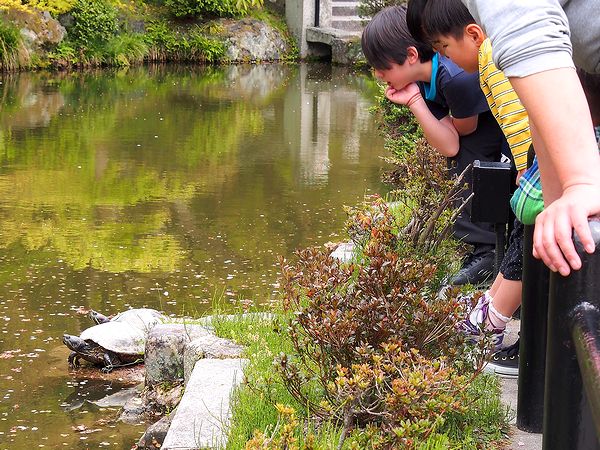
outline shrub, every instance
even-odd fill
[[[105,0],[77,0],[73,8],[72,13],[74,24],[68,29],[69,39],[76,43],[83,48],[89,48],[97,46],[102,43],[106,43],[116,35],[118,31],[118,13],[115,7]]]
[[[36,8],[42,11],[48,11],[55,15],[63,14],[69,12],[74,6],[77,0],[28,0],[27,3],[31,6]]]
[[[388,6],[397,5],[406,5],[407,0],[360,0],[358,7],[359,16],[364,19],[369,19],[375,15],[379,11]]]
[[[211,63],[213,63],[223,59],[227,50],[226,45],[222,42],[204,35],[201,29],[197,28],[191,32],[188,38],[189,46],[189,59],[195,61],[201,61]]]
[[[1,20],[0,21],[0,68],[6,70],[14,70],[20,67],[23,61],[23,54],[25,51],[20,36],[19,30],[11,24],[8,24]]]
[[[384,209],[377,220],[367,220],[370,238],[364,249],[364,258],[360,264],[341,265],[330,257],[327,250],[310,249],[299,252],[297,264],[281,261],[282,285],[286,306],[297,314],[288,327],[294,350],[293,356],[282,355],[278,362],[284,382],[292,395],[314,415],[339,421],[347,431],[355,424],[378,423],[392,445],[407,445],[415,438],[431,432],[440,424],[446,413],[459,410],[463,390],[468,380],[460,375],[460,371],[472,371],[473,360],[481,367],[481,348],[468,350],[460,333],[456,333],[456,323],[465,311],[454,294],[441,301],[430,288],[437,269],[433,258],[400,256],[393,250],[397,243],[393,219]]]
[[[106,51],[109,61],[118,66],[128,66],[132,63],[141,63],[148,54],[148,47],[142,35],[138,34],[123,34],[114,37],[106,44]]]
[[[176,61],[189,61],[213,63],[222,60],[225,55],[227,48],[225,44],[217,39],[209,36],[211,30],[207,27],[195,27],[187,35],[172,31],[166,22],[157,20],[149,22],[146,29],[145,39],[149,47],[149,59],[154,60],[163,61],[167,60]]]
[[[242,16],[248,14],[251,9],[263,7],[263,0],[166,0],[165,4],[172,15],[176,17],[195,17],[204,15],[220,17]]]

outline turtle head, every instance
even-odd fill
[[[91,309],[88,315],[89,317],[94,323],[99,324],[105,323],[110,321],[110,319],[102,314],[96,311],[92,310]]]
[[[89,344],[86,343],[86,341],[77,336],[69,335],[64,333],[62,341],[71,351],[80,352],[85,351]]]

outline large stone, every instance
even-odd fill
[[[6,8],[0,12],[0,17],[4,17],[8,21],[19,28],[24,41],[30,51],[48,45],[55,45],[61,42],[66,35],[66,31],[64,27],[46,11],[44,12],[32,9],[18,8]]]
[[[171,424],[174,413],[173,411],[171,414],[163,416],[160,420],[148,427],[140,439],[137,444],[137,450],[155,450],[161,447]]]
[[[184,377],[186,386],[197,361],[204,358],[215,359],[240,358],[245,348],[229,340],[218,337],[214,335],[206,335],[195,339],[186,344],[184,350],[183,362],[184,366]]]
[[[248,361],[241,359],[201,359],[196,364],[186,388],[184,395],[178,407],[161,449],[166,450],[184,450],[225,447],[226,433],[230,417],[230,398],[232,390],[242,381],[243,375],[242,368]]]
[[[247,18],[240,20],[225,19],[220,22],[224,29],[223,36],[228,46],[227,57],[230,61],[235,62],[277,61],[287,57],[291,49],[287,41],[285,36],[281,31],[265,22],[251,18]]]
[[[183,357],[185,345],[195,339],[210,335],[210,333],[205,327],[198,325],[182,323],[175,324],[159,324],[152,328],[148,336],[145,349],[146,387],[152,389],[153,387],[164,383],[171,384],[183,379],[184,372],[183,367]]]

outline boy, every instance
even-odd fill
[[[429,45],[415,40],[408,31],[406,20],[406,8],[393,6],[384,9],[375,15],[363,32],[361,42],[364,55],[374,70],[375,76],[388,84],[385,94],[390,101],[407,106],[419,122],[429,143],[448,159],[452,172],[459,173],[476,159],[484,161],[499,161],[506,142],[490,111],[486,101],[478,86],[477,75],[466,73],[446,58],[434,52]],[[464,210],[454,226],[454,237],[474,246],[474,251],[465,261],[461,270],[452,280],[453,284],[475,284],[485,281],[493,271],[495,235],[490,224],[474,223],[469,220],[469,211]]]
[[[466,71],[478,73],[481,88],[495,117],[507,138],[520,176],[527,167],[527,155],[531,142],[528,115],[507,78],[497,69],[492,60],[492,51],[490,42],[482,28],[477,25],[467,9],[460,0],[438,0],[425,2],[418,0],[410,6],[413,20],[420,23],[420,27],[432,44]],[[523,224],[515,220],[515,226],[511,235],[508,249],[500,267],[500,272],[490,290],[484,293],[463,324],[463,328],[469,335],[480,336],[482,328],[491,332],[498,350],[493,356],[486,369],[506,376],[516,376],[518,372],[518,344],[499,350],[507,322],[520,304],[522,286]],[[523,220],[522,209],[514,209],[518,219]],[[537,201],[540,211],[543,207],[541,195]],[[421,13],[414,11],[421,8]],[[413,22],[412,27],[418,26]]]

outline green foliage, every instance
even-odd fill
[[[196,28],[189,35],[187,39],[189,56],[188,59],[195,61],[202,61],[210,63],[213,63],[223,59],[226,53],[226,45],[222,42],[204,35],[200,29]]]
[[[225,17],[242,16],[246,15],[253,9],[260,8],[263,4],[263,0],[165,0],[165,5],[173,16],[181,18],[182,17],[214,16],[219,17]]]
[[[66,13],[71,11],[77,0],[28,0],[27,3],[31,6],[36,8],[42,11],[48,11],[54,15],[58,15]]]
[[[388,6],[397,5],[407,5],[407,0],[360,0],[358,7],[359,16],[365,19],[369,19],[375,15],[379,11],[384,8]]]
[[[53,51],[48,53],[48,57],[50,61],[54,62],[59,65],[69,66],[76,65],[79,60],[77,55],[77,51],[73,45],[67,41],[63,39]]]
[[[401,256],[394,250],[398,247],[395,220],[383,207],[376,216],[358,219],[368,231],[368,241],[364,243],[364,259],[359,263],[342,265],[330,257],[327,250],[311,249],[298,252],[298,263],[281,262],[282,286],[286,308],[297,312],[288,327],[295,353],[281,356],[279,366],[284,382],[293,396],[317,416],[343,423],[346,431],[354,422],[379,424],[386,437],[383,448],[409,445],[415,439],[430,433],[442,424],[447,411],[459,412],[464,388],[469,382],[461,373],[466,373],[483,364],[481,350],[466,347],[463,336],[455,331],[457,323],[464,313],[463,307],[451,293],[445,300],[439,299],[431,288],[437,270],[434,258]],[[320,392],[321,402],[314,402],[312,392]]]
[[[105,0],[77,0],[71,12],[75,23],[68,30],[69,38],[83,48],[92,47],[110,40],[118,33],[118,14],[117,10],[112,4]]]
[[[134,63],[141,63],[148,54],[149,50],[147,45],[143,36],[139,34],[122,34],[112,38],[106,45],[106,53],[108,57],[108,61],[117,66],[128,66]]]
[[[1,20],[0,21],[0,68],[7,70],[13,70],[19,67],[19,55],[21,44],[21,40],[19,31],[16,27]]]
[[[146,41],[150,49],[149,56],[150,60],[164,61],[168,60],[173,61],[196,61],[212,63],[222,61],[225,56],[227,49],[225,43],[215,38],[210,36],[217,27],[198,26],[194,27],[189,33],[185,34],[172,30],[167,22],[159,20],[155,20],[148,23],[145,36]]]

